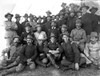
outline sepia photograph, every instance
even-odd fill
[[[100,0],[0,0],[0,76],[100,76]]]

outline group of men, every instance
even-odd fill
[[[82,5],[84,6],[79,6],[75,4],[71,4],[68,6],[66,6],[66,3],[62,3],[61,8],[62,6],[62,10],[56,15],[51,15],[51,12],[49,11],[45,12],[47,13],[47,16],[40,17],[42,16],[36,17],[37,16],[30,14],[29,17],[27,13],[23,16],[25,20],[24,22],[20,23],[20,18],[22,17],[18,14],[15,15],[16,22],[13,22],[12,20],[13,14],[9,13],[6,14],[5,17],[7,20],[4,25],[5,27],[6,32],[5,39],[7,40],[7,44],[8,48],[7,48],[3,51],[3,55],[4,59],[2,60],[0,69],[6,71],[1,75],[4,76],[13,72],[18,72],[22,71],[28,66],[31,68],[29,69],[34,69],[39,65],[44,67],[48,67],[51,65],[52,65],[56,68],[60,68],[64,70],[71,69],[78,70],[82,67],[86,67],[88,65],[92,63],[100,68],[100,49],[99,34],[98,36],[99,29],[98,31],[99,26],[98,21],[99,23],[100,18],[99,16],[95,14],[98,9],[97,7],[93,7],[89,9],[89,7],[90,6]],[[91,13],[86,12],[89,10],[90,12]],[[7,57],[6,55],[7,53]]]

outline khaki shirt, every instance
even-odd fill
[[[86,39],[86,33],[84,29],[79,29],[79,30],[75,28],[75,29],[72,30],[70,35],[73,41],[79,41],[83,39]]]
[[[17,35],[16,31],[18,28],[16,23],[12,21],[13,22],[7,21],[6,22],[5,20],[4,25],[6,32],[5,37],[9,37],[12,38]]]

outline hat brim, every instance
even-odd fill
[[[17,18],[21,18],[21,16],[17,16],[19,17],[14,17]]]
[[[30,17],[26,15],[25,15],[22,17]]]
[[[79,9],[82,10],[84,8],[86,8],[88,11],[89,7],[90,6],[83,6]]]
[[[29,15],[28,17],[35,17],[33,15]]]
[[[89,11],[91,12],[93,10],[98,11],[98,9],[96,8],[94,9],[90,9]]]
[[[33,38],[26,38],[26,42],[27,40],[28,39],[34,40],[33,39]]]
[[[36,26],[36,28],[37,28],[42,26]]]
[[[10,15],[12,18],[13,16],[13,14],[7,14],[6,13],[5,18],[9,17],[7,16]]]
[[[56,38],[56,36],[50,36],[50,38]]]

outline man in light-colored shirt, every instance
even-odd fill
[[[43,29],[41,28],[40,24],[37,24],[37,30],[34,34],[37,41],[37,43],[40,39],[41,37],[44,42],[47,38],[47,36],[45,32],[41,30]]]
[[[71,31],[71,35],[70,33],[72,43],[74,43],[79,47],[80,51],[83,51],[84,49],[84,43],[86,40],[86,34],[85,30],[81,28],[81,26],[82,24],[80,19],[76,20],[76,28]]]

